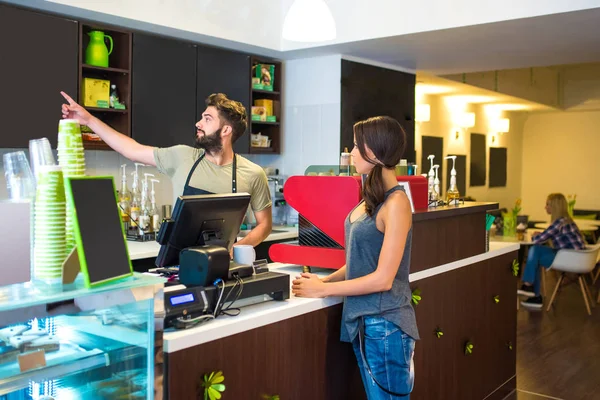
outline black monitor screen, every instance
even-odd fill
[[[68,178],[67,188],[70,186],[75,211],[80,239],[79,256],[81,263],[86,265],[90,285],[133,274],[129,257],[116,198],[113,177],[82,177],[80,178]]]
[[[250,195],[246,193],[218,194],[187,196],[180,196],[177,200],[172,215],[172,222],[165,222],[172,225],[166,230],[166,236],[161,241],[162,245],[155,264],[159,267],[179,265],[179,252],[185,248],[210,244],[224,247],[229,250],[234,244],[250,201]]]

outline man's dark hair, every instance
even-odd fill
[[[217,93],[215,94],[211,94],[206,100],[206,105],[207,107],[211,106],[216,108],[219,114],[219,118],[232,127],[232,143],[234,142],[243,135],[247,128],[247,116],[245,107],[240,102],[229,99],[224,93]]]

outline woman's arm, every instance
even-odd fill
[[[321,279],[321,281],[326,283],[342,281],[345,280],[346,269],[346,265],[345,265],[333,273]]]
[[[412,223],[412,212],[406,195],[391,195],[381,211],[384,225],[384,239],[378,263],[377,269],[372,273],[356,279],[325,283],[309,274],[302,274],[302,278],[293,281],[292,291],[296,296],[307,297],[354,296],[386,291],[390,290],[403,256],[406,239]]]

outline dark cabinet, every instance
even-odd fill
[[[210,47],[198,46],[197,73],[197,120],[201,119],[201,115],[205,108],[205,100],[211,93],[224,93],[231,99],[241,102],[247,110],[248,125],[250,125],[251,97],[250,87],[251,77],[250,57],[245,54]],[[234,151],[238,153],[248,153],[250,146],[249,128],[233,145]]]
[[[193,145],[194,139],[197,106],[196,97],[196,46],[192,44],[157,36],[135,33],[133,37],[132,76],[132,137],[142,144],[159,147],[166,147],[179,144]]]
[[[346,60],[342,60],[341,65],[342,78],[341,83],[341,151],[345,148],[352,149],[353,145],[353,126],[356,122],[371,117],[385,115],[395,118],[403,127],[406,133],[407,139],[405,152],[403,157],[410,162],[415,162],[415,137],[414,124],[415,102],[415,91],[416,75],[412,74]]]
[[[75,21],[12,7],[0,5],[0,53],[3,58],[0,64],[0,86],[4,95],[0,98],[0,120],[2,124],[0,135],[0,148],[27,148],[29,139],[47,137],[54,148],[57,143],[58,122],[61,118],[60,108],[63,101],[60,91],[64,91],[77,98],[78,64],[78,25]]]

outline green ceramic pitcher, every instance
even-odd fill
[[[111,36],[105,34],[101,31],[90,31],[88,34],[90,38],[89,44],[86,49],[86,54],[85,63],[91,65],[101,67],[109,67],[109,56],[113,50],[113,41]],[[105,44],[105,38],[108,38],[110,43],[110,51]]]

